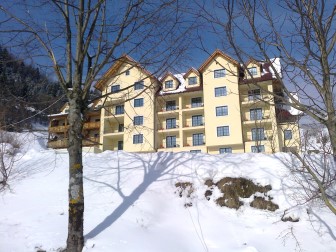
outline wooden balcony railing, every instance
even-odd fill
[[[49,132],[53,133],[62,132],[67,132],[69,128],[69,125],[63,125],[61,126],[50,126],[49,128]],[[85,122],[83,126],[83,129],[86,130],[95,129],[99,129],[100,127],[100,123],[99,121],[97,122]]]
[[[62,148],[67,148],[68,146],[68,139],[62,139],[58,140],[52,140],[48,141],[47,146],[49,148],[59,149]],[[99,138],[97,137],[91,137],[93,138],[88,138],[83,140],[83,146],[89,146],[98,145],[99,143]]]
[[[100,127],[100,121],[96,122],[85,122],[83,126],[83,129],[87,130],[90,129],[99,129]]]
[[[63,132],[67,132],[69,127],[69,125],[65,125],[61,126],[50,126],[48,130],[50,130],[48,131],[52,133]]]
[[[48,141],[47,146],[49,148],[57,149],[62,148],[67,148],[68,146],[68,139],[60,139],[62,140],[58,140]]]

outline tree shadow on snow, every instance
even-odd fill
[[[154,154],[150,153],[146,154],[128,153],[124,152],[122,157],[128,156],[125,160],[121,160],[118,156],[116,172],[117,178],[117,182],[112,184],[102,181],[96,180],[86,177],[85,179],[109,188],[118,193],[118,194],[122,199],[122,203],[114,209],[114,211],[103,220],[95,227],[84,236],[86,240],[93,238],[101,233],[110,226],[130,208],[133,205],[152,183],[161,180],[176,178],[182,176],[188,177],[188,174],[180,175],[174,173],[175,167],[182,166],[191,160],[187,158],[176,159],[176,153],[173,159],[174,154],[170,152],[159,152]],[[122,190],[122,182],[121,178],[124,172],[131,169],[143,169],[143,178],[141,183],[136,186],[136,187],[129,195],[125,195]],[[108,172],[106,168],[101,174],[101,178],[106,178],[104,173]],[[140,162],[141,160],[141,166],[134,166]],[[162,178],[167,175],[171,177],[166,178]]]

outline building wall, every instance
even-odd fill
[[[109,95],[104,105],[104,113],[101,114],[101,119],[102,125],[100,134],[101,136],[102,150],[117,150],[119,141],[123,141],[123,150],[131,152],[149,152],[155,150],[154,131],[156,130],[155,125],[155,105],[154,107],[155,94],[157,87],[157,83],[152,79],[138,67],[133,67],[129,64],[123,64],[114,75],[115,76],[109,79],[102,93],[104,95],[111,91],[112,86],[120,85],[120,91]],[[143,123],[140,125],[134,125],[134,116],[143,116]],[[143,143],[133,143],[133,139],[134,135],[142,135]],[[133,84],[143,80],[144,88],[136,90]],[[117,106],[124,106],[124,114],[116,115]],[[143,99],[142,105],[138,107],[135,104],[135,100],[138,100]],[[120,131],[119,128],[123,124],[124,131]]]
[[[278,128],[276,119],[276,115],[273,96],[268,93],[273,93],[273,85],[272,81],[262,81],[264,82],[259,82],[257,86],[253,84],[248,84],[240,85],[240,89],[241,111],[243,126],[243,135],[245,146],[245,152],[252,152],[252,146],[256,146],[261,145],[265,147],[265,152],[270,153],[279,152]],[[252,129],[260,128],[264,129],[264,139],[252,139]],[[251,113],[259,109],[261,110],[262,116],[261,118],[251,118]],[[251,91],[260,89],[260,97],[257,96],[256,99],[250,99]]]
[[[203,71],[204,108],[206,126],[205,130],[206,136],[206,144],[213,149],[216,147],[229,147],[236,146],[233,149],[234,152],[244,152],[242,134],[242,128],[240,112],[239,90],[238,85],[238,67],[219,55],[213,59]],[[229,126],[229,136],[217,136],[217,128],[222,126]],[[216,116],[216,108],[221,106],[227,106],[228,110],[228,114],[224,116]],[[228,95],[215,97],[215,88],[220,88],[225,86],[227,94]],[[225,70],[225,76],[219,78],[215,78],[215,71],[224,68]]]
[[[99,87],[104,98],[95,106],[102,106],[100,117],[100,128],[89,128],[86,137],[92,139],[100,137],[100,150],[123,150],[131,152],[177,151],[199,151],[212,154],[229,151],[234,153],[251,152],[259,147],[268,154],[299,146],[299,130],[297,122],[279,122],[276,115],[275,100],[271,94],[276,88],[277,92],[281,91],[272,78],[265,78],[265,71],[260,64],[254,61],[249,62],[247,66],[258,84],[254,85],[250,75],[245,74],[245,81],[240,80],[239,64],[223,54],[216,52],[205,62],[199,70],[191,68],[183,77],[168,73],[160,80],[162,84],[162,90],[158,92],[160,83],[155,78],[151,78],[149,73],[132,60],[127,63],[116,63],[103,77]],[[263,134],[260,138],[253,137],[255,130],[262,130]],[[135,117],[143,117],[142,125],[135,125]],[[174,127],[167,128],[167,120],[176,120]],[[91,115],[87,123],[95,123],[99,118]],[[137,89],[135,84],[143,80],[144,88]],[[142,135],[142,142],[136,144],[135,137]],[[172,87],[165,88],[166,81],[172,81]],[[140,106],[136,106],[135,101],[140,99],[144,102]],[[257,111],[260,115],[257,119],[250,116]],[[224,108],[224,114],[218,114],[217,108]],[[62,108],[64,114],[68,106]],[[124,113],[120,113],[121,107],[122,105]]]

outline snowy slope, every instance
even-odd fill
[[[205,251],[293,251],[301,249],[303,251],[336,251],[336,219],[329,211],[318,204],[308,206],[294,207],[301,191],[294,183],[290,176],[289,167],[296,164],[290,155],[284,154],[269,155],[259,154],[236,154],[216,155],[181,153],[159,153],[143,154],[107,151],[100,154],[84,154],[85,178],[85,227],[86,243],[83,251],[140,251],[161,251],[165,252],[180,251],[200,252]],[[25,153],[18,162],[16,168],[17,173],[12,182],[11,190],[2,194],[0,205],[0,251],[36,251],[40,249],[54,251],[65,246],[67,231],[67,165],[68,159],[67,154],[44,149],[35,137],[30,136],[30,145],[25,148]],[[225,176],[250,178],[255,182],[264,185],[271,184],[273,188],[269,194],[281,208],[273,212],[254,209],[247,205],[253,199],[246,199],[246,204],[237,211],[232,209],[217,206],[214,200],[221,192],[215,192],[210,202],[204,198],[204,180],[210,178],[216,181]],[[175,185],[179,181],[188,181],[193,183],[196,189],[192,197],[193,206],[185,209],[184,204],[189,199],[177,197]],[[300,218],[299,223],[284,222],[280,220],[284,210],[290,208],[291,216]]]

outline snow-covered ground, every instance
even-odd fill
[[[164,252],[187,251],[193,252],[212,251],[265,251],[336,251],[336,217],[327,209],[317,202],[312,205],[295,206],[303,192],[291,176],[289,167],[296,164],[290,155],[280,153],[275,155],[255,154],[232,154],[216,155],[181,153],[157,153],[143,154],[107,151],[100,154],[84,153],[85,187],[85,235],[86,239],[84,251],[107,251]],[[0,208],[0,251],[35,251],[39,250],[54,251],[65,247],[67,232],[67,208],[68,158],[67,154],[45,149],[43,141],[37,136],[29,135],[20,158],[16,164],[15,175],[11,181],[11,190],[1,193]],[[217,206],[214,200],[220,196],[220,192],[216,190],[209,201],[204,198],[205,187],[204,182],[208,177],[216,181],[226,176],[249,178],[262,185],[271,184],[273,189],[268,193],[281,208],[273,212],[251,208],[248,203],[254,198],[245,199],[245,205],[237,210]],[[191,198],[177,196],[175,182],[192,182],[195,188]],[[291,217],[300,217],[300,222],[284,222],[280,219],[287,208]],[[194,206],[185,208],[184,203],[191,200]]]

